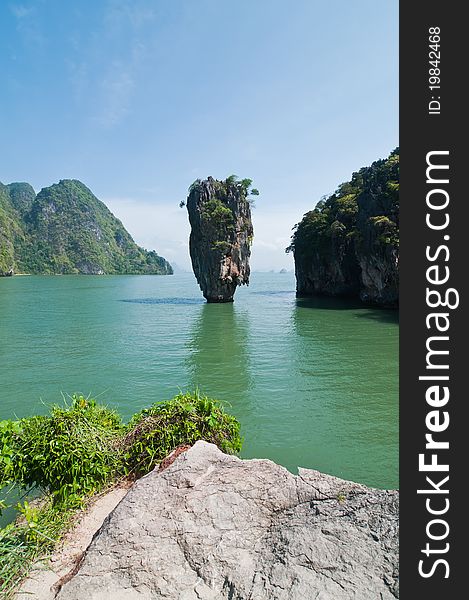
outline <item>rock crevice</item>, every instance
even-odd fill
[[[298,477],[268,460],[243,460],[223,454],[212,444],[198,442],[163,471],[154,471],[137,482],[124,499],[107,519],[89,547],[77,573],[58,593],[57,600],[177,599],[297,600],[314,597],[324,600],[368,600],[397,598],[398,532],[398,492],[377,490],[302,468]]]

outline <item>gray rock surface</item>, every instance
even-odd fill
[[[398,492],[375,490],[311,470],[300,469],[298,477],[268,460],[243,460],[223,454],[213,444],[198,442],[162,472],[155,471],[138,481],[105,522],[90,545],[76,575],[62,587],[56,598],[63,600],[140,600],[153,599],[202,600],[222,599],[233,600],[343,600],[386,600],[398,597],[397,579],[398,559]]]

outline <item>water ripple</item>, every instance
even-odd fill
[[[181,298],[176,297],[172,298],[142,298],[126,299],[122,299],[121,302],[141,304],[158,305],[197,305],[204,304],[205,300],[202,298]]]

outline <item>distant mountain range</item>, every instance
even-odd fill
[[[172,266],[154,251],[148,251],[138,246],[122,224],[110,211],[84,184],[77,180],[61,180],[58,184],[42,189],[37,195],[29,183],[0,184],[0,275],[8,275],[16,273],[43,274],[173,274]]]

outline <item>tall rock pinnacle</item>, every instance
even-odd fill
[[[189,246],[193,269],[201,290],[208,302],[232,302],[236,287],[240,285],[249,284],[250,269],[249,265],[250,251],[253,235],[249,194],[258,195],[257,190],[250,190],[251,180],[247,179],[239,181],[234,175],[222,182],[209,177],[205,181],[198,180],[191,185],[186,203],[191,227]]]

